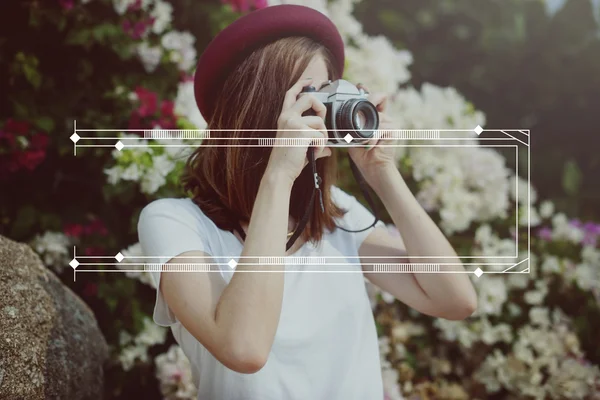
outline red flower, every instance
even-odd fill
[[[99,219],[95,219],[88,227],[90,233],[97,233],[104,236],[108,234],[108,231],[106,227],[103,222]]]
[[[83,295],[87,297],[91,297],[96,295],[98,290],[98,288],[97,284],[89,282],[87,282],[83,290]]]
[[[59,0],[59,3],[64,10],[68,10],[72,9],[74,5],[74,1],[72,0]]]
[[[12,149],[16,144],[16,138],[15,134],[10,132],[0,131],[0,143],[3,141],[8,143],[8,147]]]
[[[49,139],[47,134],[43,133],[39,133],[37,134],[32,136],[30,143],[32,149],[45,149],[47,148]]]
[[[31,171],[35,169],[45,158],[45,152],[42,150],[30,150],[32,151],[18,152],[15,156],[19,165],[26,168]]]
[[[163,117],[167,116],[172,117],[174,114],[174,102],[172,101],[163,100],[161,104],[161,114]]]
[[[67,236],[75,237],[79,237],[82,235],[83,231],[83,226],[80,224],[65,224],[63,231]]]
[[[99,247],[95,247],[91,246],[92,247],[87,247],[84,252],[86,256],[98,256],[103,255],[103,248]]]
[[[28,122],[22,121],[16,121],[12,119],[8,119],[5,124],[4,129],[9,132],[19,135],[25,134],[28,133],[30,126]]]
[[[140,105],[137,111],[141,117],[147,117],[152,115],[156,113],[157,109],[157,104],[158,100],[157,98],[157,94],[151,91],[141,87],[137,87],[135,91],[137,95],[140,102]]]

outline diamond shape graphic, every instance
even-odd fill
[[[479,278],[484,272],[479,268],[477,268],[474,272],[475,275]]]
[[[125,258],[120,252],[116,254],[114,258],[119,262],[120,262]]]
[[[344,138],[344,140],[348,143],[350,143],[353,139],[353,137],[349,134],[347,134]]]
[[[482,127],[478,125],[474,130],[474,132],[478,135],[479,135],[483,132],[483,128]]]
[[[76,269],[78,267],[79,263],[76,259],[74,259],[68,264],[74,269]]]
[[[228,263],[228,264],[231,269],[235,269],[235,267],[236,267],[238,263],[233,259],[231,259]]]
[[[76,133],[74,133],[74,134],[70,136],[70,139],[75,143],[80,140],[80,136]]]
[[[124,146],[122,142],[118,141],[115,145],[116,149],[117,148],[120,152]]]

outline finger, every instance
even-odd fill
[[[288,110],[292,112],[296,112],[301,115],[305,112],[311,109],[323,120],[326,116],[326,112],[327,110],[325,105],[313,95],[307,94],[300,97]]]
[[[323,147],[321,151],[320,152],[316,154],[315,159],[318,159],[328,157],[332,155],[332,151],[330,147]]]
[[[367,93],[369,93],[370,92],[367,86],[361,83],[359,83],[356,85],[358,89],[362,89]]]
[[[287,110],[294,105],[297,100],[298,95],[301,93],[303,88],[311,84],[313,80],[312,78],[304,78],[296,82],[286,93],[282,107],[282,111]]]
[[[384,93],[375,93],[370,95],[369,94],[368,99],[372,104],[376,106],[377,111],[381,112],[385,111],[385,110],[387,106],[388,95]]]
[[[324,121],[321,117],[317,116],[303,116],[298,119],[300,123],[320,132],[326,136],[327,136],[327,129]]]

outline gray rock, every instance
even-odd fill
[[[43,264],[37,254],[28,246],[0,236],[0,400],[70,399],[103,399],[103,366],[108,357],[108,347],[91,309],[47,268]]]

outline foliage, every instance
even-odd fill
[[[356,13],[368,33],[386,35],[399,47],[409,49],[414,56],[411,84],[418,87],[426,82],[455,87],[485,113],[490,127],[499,128],[531,129],[533,143],[532,176],[541,195],[554,201],[562,211],[597,219],[600,190],[594,177],[600,172],[600,158],[593,147],[587,145],[597,130],[596,113],[600,79],[596,71],[600,70],[600,6],[597,0],[488,0],[476,2],[465,0],[411,0],[399,2],[392,0],[375,0],[360,3]],[[574,167],[582,171],[581,181],[578,185],[570,181]],[[564,175],[563,181],[556,178]]]
[[[0,91],[7,95],[0,98],[0,180],[3,196],[0,202],[0,233],[17,240],[30,242],[46,264],[92,307],[113,352],[106,373],[107,398],[142,398],[193,399],[195,394],[189,362],[168,332],[151,321],[156,287],[142,266],[144,261],[136,231],[140,209],[154,198],[184,196],[177,180],[188,153],[181,138],[161,136],[160,128],[204,129],[206,125],[195,106],[191,77],[197,54],[215,33],[234,20],[245,7],[264,7],[260,1],[196,2],[189,0],[58,0],[54,2],[9,2],[0,20]],[[489,149],[475,146],[462,150],[400,148],[398,167],[421,203],[442,227],[460,254],[491,256],[514,250],[513,223],[531,217],[533,225],[531,272],[498,276],[487,272],[475,281],[480,297],[480,309],[475,317],[459,322],[436,320],[417,314],[369,286],[379,329],[383,375],[388,399],[399,398],[400,393],[416,398],[488,398],[527,395],[538,398],[589,398],[598,388],[600,354],[594,344],[599,311],[600,259],[598,248],[599,225],[570,220],[550,203],[522,196],[529,187],[500,154]],[[340,29],[347,46],[347,80],[366,82],[372,91],[390,91],[389,111],[403,128],[470,129],[498,119],[498,114],[485,115],[453,88],[433,85],[437,64],[424,61],[463,45],[461,41],[448,43],[440,50],[432,39],[415,50],[420,26],[403,22],[404,30],[388,33],[400,44],[396,48],[386,37],[367,35],[353,14],[355,0],[311,1],[306,4],[328,14]],[[515,31],[487,33],[485,45],[476,51],[482,57],[491,45],[510,53],[514,34],[523,36],[530,25],[526,21],[540,6],[510,2],[511,9],[502,13],[504,19],[519,6],[526,17],[515,18]],[[446,14],[472,20],[483,8],[465,9],[463,2],[440,2],[438,6],[424,1],[424,9],[437,11],[416,13],[421,25],[436,27]],[[120,252],[126,261],[117,265],[126,273],[78,273],[76,282],[68,265],[75,245],[82,270]],[[573,164],[566,169],[564,182],[570,193],[577,193],[588,172]],[[484,74],[485,79],[453,72],[449,75],[457,85],[495,83],[493,72]],[[348,191],[359,194],[343,158],[340,184]],[[386,15],[388,27],[415,4],[403,2],[397,14]],[[464,90],[478,107],[488,107],[489,100],[477,98],[475,91]],[[75,155],[72,139],[75,118],[80,132]],[[541,97],[546,93],[540,84],[529,88]],[[527,105],[534,111],[547,109],[540,103]],[[539,121],[553,117],[544,110]],[[526,249],[526,236],[516,237]],[[517,199],[521,207],[516,216],[514,210]],[[464,138],[475,142],[474,133]],[[544,340],[546,348],[535,347]]]

